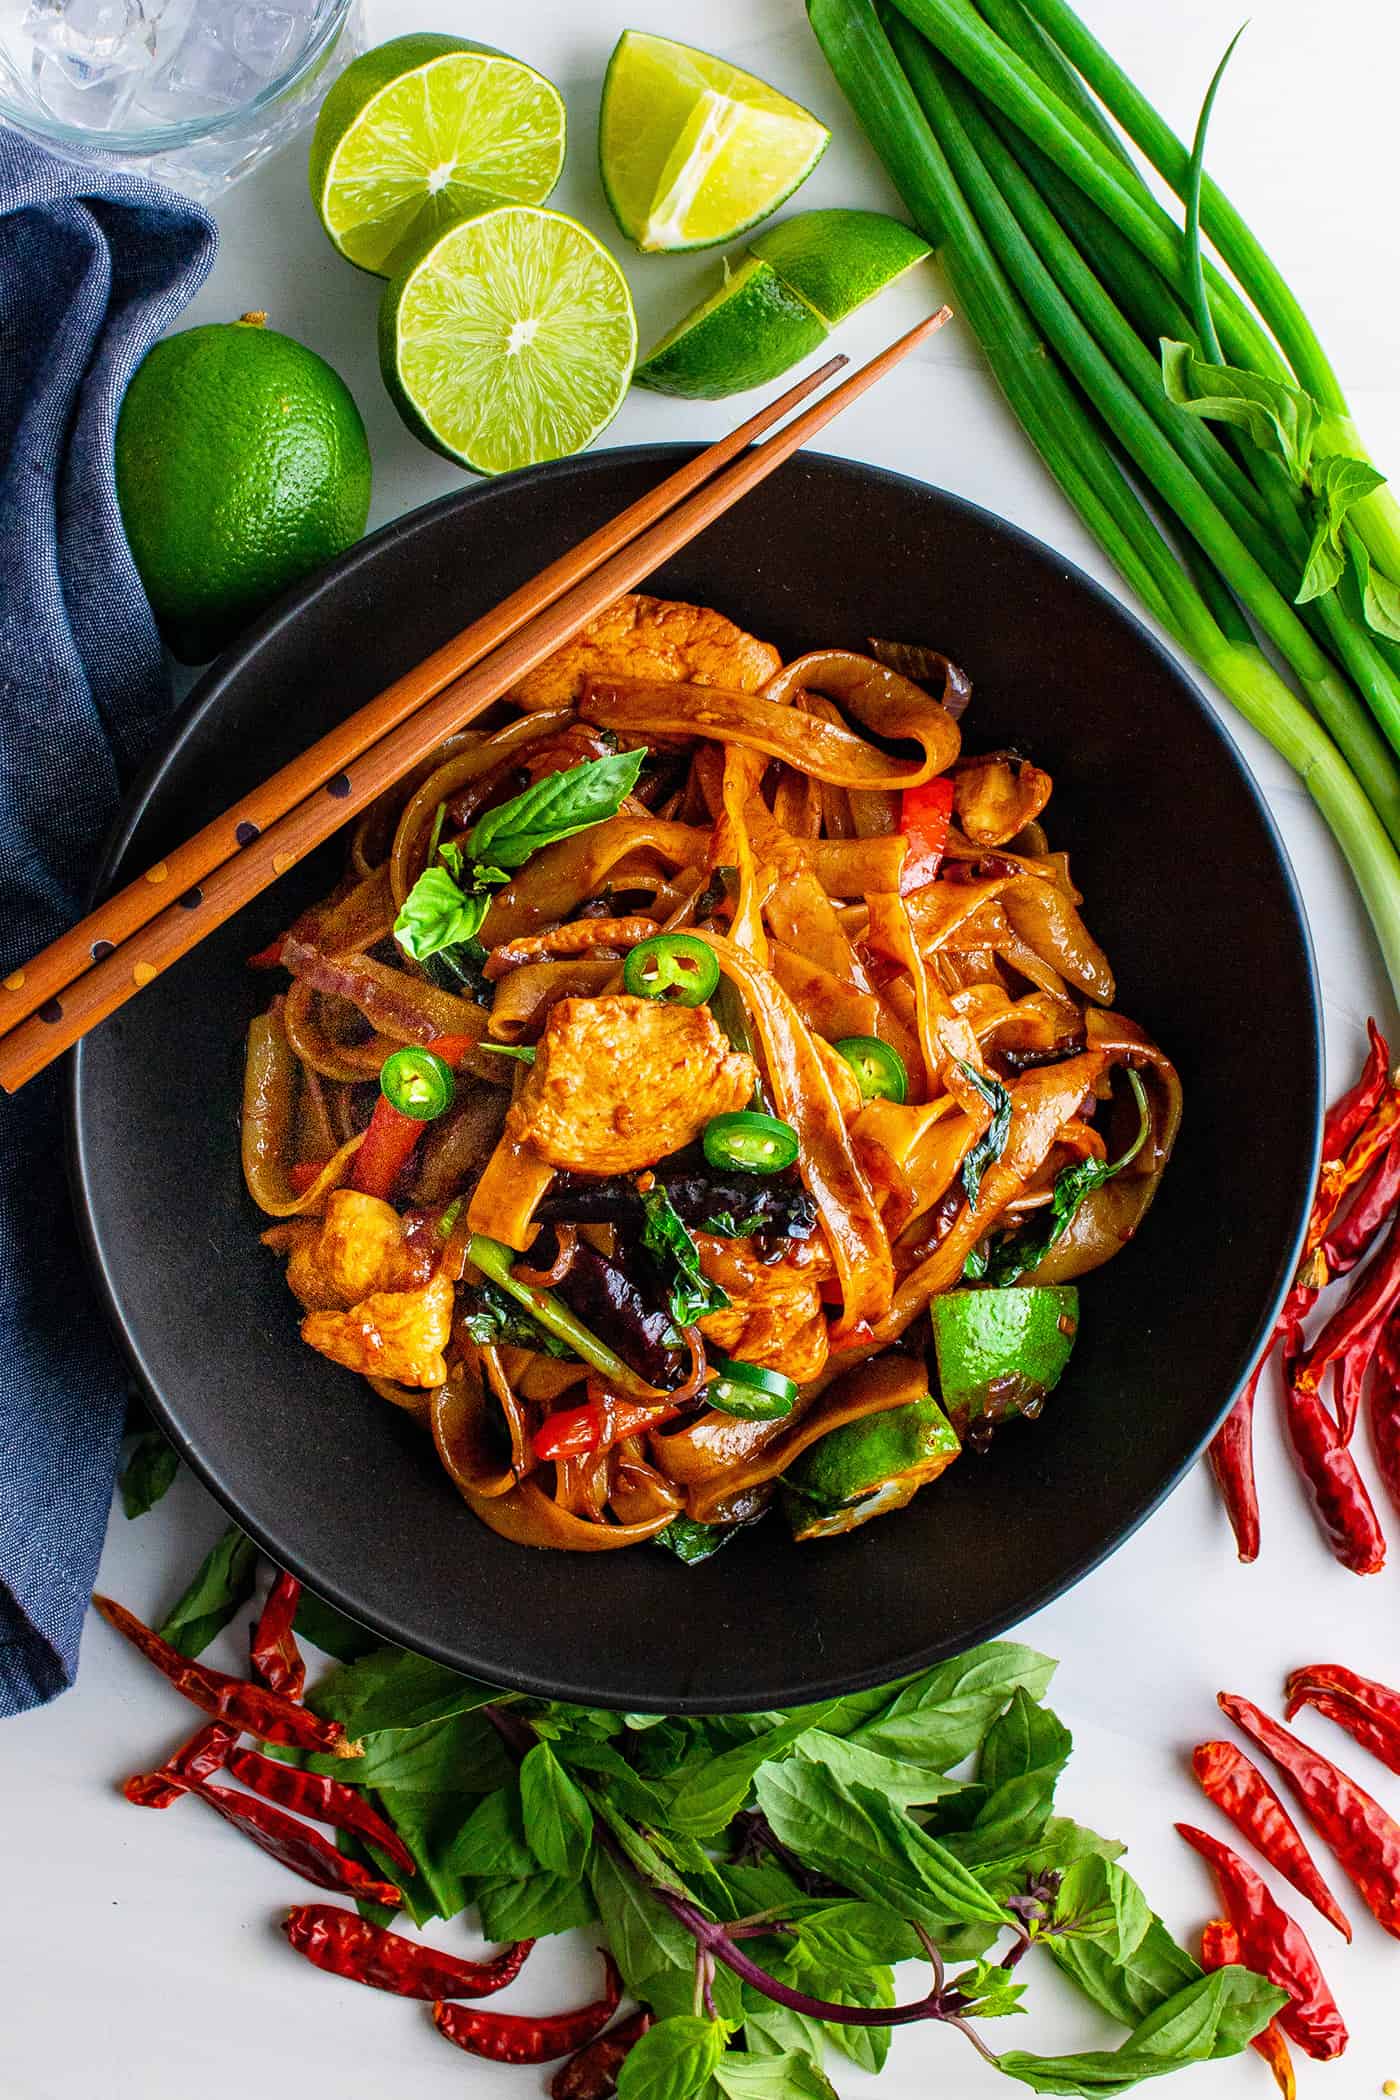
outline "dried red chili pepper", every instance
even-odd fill
[[[1341,1770],[1243,1698],[1222,1693],[1217,1696],[1222,1709],[1283,1770],[1319,1835],[1324,1839],[1379,1923],[1394,1936],[1400,1939],[1400,1824]]]
[[[1378,1470],[1393,1503],[1400,1509],[1400,1313],[1393,1313],[1383,1328],[1376,1356],[1368,1409],[1373,1452]]]
[[[1304,1258],[1298,1278],[1315,1292],[1329,1280],[1319,1253],[1349,1191],[1364,1181],[1400,1133],[1400,1087],[1392,1086],[1385,1091],[1369,1120],[1354,1138],[1343,1158],[1324,1156],[1304,1241]]]
[[[1356,1464],[1316,1390],[1300,1383],[1292,1365],[1285,1366],[1286,1422],[1299,1469],[1308,1485],[1320,1527],[1338,1561],[1357,1574],[1374,1574],[1384,1567],[1386,1548],[1374,1506]]]
[[[1396,1217],[1376,1257],[1353,1286],[1343,1304],[1332,1314],[1295,1368],[1293,1382],[1316,1392],[1328,1363],[1340,1358],[1366,1334],[1380,1326],[1400,1300],[1400,1217]]]
[[[439,1999],[433,2006],[434,2023],[444,2036],[466,2052],[495,2061],[518,2064],[539,2064],[572,2054],[600,2034],[617,2009],[621,1996],[621,1979],[611,1954],[601,1948],[606,1970],[605,1993],[600,1999],[574,2011],[540,2018],[480,2011]]]
[[[323,1718],[271,1688],[255,1685],[186,1658],[113,1599],[94,1593],[93,1604],[102,1616],[148,1658],[195,1705],[213,1717],[229,1722],[237,1731],[282,1744],[349,1757],[362,1754],[359,1745],[348,1742],[341,1723]]]
[[[1376,1354],[1385,1322],[1379,1322],[1364,1331],[1348,1346],[1334,1366],[1334,1412],[1339,1434],[1344,1443],[1351,1443],[1359,1415],[1366,1379]]]
[[[1233,1849],[1196,1827],[1178,1822],[1177,1831],[1210,1865],[1247,1965],[1287,1992],[1290,2001],[1276,2016],[1279,2026],[1312,2058],[1326,2061],[1344,2053],[1348,2032],[1303,1929],[1277,1904],[1265,1883]]]
[[[1203,1791],[1278,1872],[1350,1941],[1352,1936],[1350,1924],[1323,1879],[1290,1815],[1265,1777],[1240,1748],[1226,1741],[1214,1740],[1197,1746],[1193,1754],[1193,1771]]]
[[[301,1593],[301,1582],[284,1571],[279,1571],[252,1631],[250,1642],[250,1659],[253,1672],[264,1684],[294,1700],[302,1699],[305,1685],[306,1666],[295,1639],[293,1628]]]
[[[535,1943],[532,1939],[515,1942],[487,1961],[466,1961],[377,1926],[353,1912],[326,1904],[310,1904],[292,1908],[282,1925],[290,1945],[322,1971],[384,1991],[419,2000],[482,1998],[502,1989],[517,1977]]]
[[[1377,1234],[1400,1206],[1400,1145],[1392,1141],[1349,1210],[1331,1229],[1323,1242],[1321,1251],[1329,1282],[1347,1273],[1363,1258]]]
[[[552,2075],[548,2088],[550,2100],[612,2100],[621,2066],[633,2046],[652,2024],[652,2015],[645,2008],[613,2027],[577,2052]]]
[[[1400,1774],[1400,1694],[1379,1682],[1361,1676],[1339,1665],[1316,1664],[1291,1672],[1286,1684],[1286,1719],[1291,1720],[1302,1707],[1309,1706],[1341,1726],[1391,1770]]]
[[[237,1739],[237,1732],[220,1722],[210,1722],[176,1750],[158,1771],[130,1777],[122,1786],[125,1797],[135,1805],[157,1809],[167,1809],[189,1789],[180,1781],[207,1778],[224,1766]]]
[[[1286,2038],[1274,2018],[1252,2039],[1250,2044],[1268,2063],[1284,2100],[1296,2100],[1296,2080]],[[1209,1922],[1202,1930],[1201,1965],[1208,1973],[1230,1965],[1244,1965],[1244,1955],[1240,1937],[1231,1924],[1218,1918]]]
[[[1322,1143],[1323,1162],[1339,1159],[1345,1154],[1381,1101],[1388,1081],[1390,1056],[1388,1044],[1372,1017],[1367,1023],[1369,1050],[1359,1081],[1329,1108],[1325,1116]]]
[[[1258,1386],[1278,1337],[1273,1335],[1231,1411],[1209,1447],[1209,1456],[1236,1542],[1239,1561],[1246,1564],[1257,1560],[1260,1542],[1260,1522],[1253,1449],[1253,1419]]]
[[[356,1860],[342,1854],[314,1830],[273,1803],[204,1780],[184,1781],[186,1790],[206,1802],[269,1855],[315,1885],[349,1894],[354,1898],[399,1908],[403,1892],[394,1884],[378,1878]]]
[[[376,1845],[405,1876],[417,1873],[416,1862],[400,1837],[359,1790],[327,1776],[310,1772],[267,1758],[250,1749],[234,1749],[227,1762],[230,1773],[256,1793],[298,1815],[354,1833]]]

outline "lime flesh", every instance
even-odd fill
[[[410,429],[440,452],[483,474],[501,473],[579,451],[613,419],[629,385],[636,346],[635,318],[627,285],[613,257],[586,229],[559,213],[510,205],[488,210],[429,239],[386,287],[380,319],[381,367],[389,391]]]
[[[754,76],[692,47],[630,29],[620,38],[607,68],[599,120],[600,173],[609,204],[622,231],[643,251],[676,251],[723,243],[769,215],[806,179],[829,142],[830,132],[813,115]]]
[[[544,202],[559,177],[565,150],[565,109],[557,90],[535,69],[490,47],[446,35],[420,33],[394,39],[356,60],[334,85],[320,113],[311,151],[310,188],[324,228],[336,248],[359,268],[388,275],[397,254],[473,211],[504,201],[535,205]]]

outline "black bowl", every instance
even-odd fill
[[[988,1458],[967,1457],[905,1512],[833,1541],[794,1548],[775,1518],[696,1569],[649,1548],[587,1558],[525,1551],[489,1533],[462,1504],[421,1431],[298,1341],[295,1307],[240,1178],[237,1122],[243,1030],[269,989],[242,962],[333,880],[339,852],[327,847],[84,1041],[73,1064],[71,1162],[95,1266],[130,1360],[180,1451],[254,1539],[323,1595],[384,1635],[495,1683],[577,1701],[669,1710],[783,1706],[896,1677],[1005,1629],[1073,1583],[1127,1537],[1185,1472],[1221,1419],[1267,1331],[1296,1259],[1318,1148],[1321,1038],[1311,954],[1296,888],[1270,817],[1237,752],[1193,687],[1137,621],[1062,558],[986,512],[919,483],[833,458],[798,456],[652,579],[658,592],[716,606],[788,653],[882,634],[934,643],[966,666],[974,682],[969,745],[1019,745],[1054,774],[1053,838],[1071,849],[1089,920],[1118,971],[1120,1005],[1165,1045],[1185,1082],[1184,1132],[1159,1197],[1135,1243],[1083,1287],[1082,1332],[1070,1371],[1039,1424],[1005,1432]],[[129,805],[103,879],[146,865],[677,464],[679,447],[601,452],[454,494],[380,531],[270,616],[203,681],[172,746]]]

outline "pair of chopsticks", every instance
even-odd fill
[[[581,629],[587,622],[693,539],[951,317],[943,306],[754,449],[747,448],[848,362],[836,356],[680,469],[421,662],[0,983],[0,1089],[14,1092],[282,875]]]

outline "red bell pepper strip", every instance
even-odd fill
[[[350,1185],[357,1192],[388,1200],[428,1123],[403,1114],[381,1093],[375,1103],[373,1114],[353,1163]],[[472,1037],[439,1035],[426,1045],[454,1069],[475,1046]]]
[[[264,948],[249,955],[246,959],[246,967],[256,970],[268,970],[280,966],[283,947],[287,937],[285,933],[279,935]]]
[[[942,775],[915,787],[902,790],[899,831],[906,841],[906,851],[899,881],[900,895],[906,895],[932,881],[936,876],[944,854],[954,801],[954,784],[950,776]]]
[[[1251,2046],[1268,2064],[1284,2100],[1296,2100],[1296,2080],[1287,2041],[1274,2018],[1251,2040]],[[1202,1930],[1201,1965],[1208,1973],[1232,1965],[1247,1966],[1240,1936],[1226,1920],[1217,1919],[1209,1922]]]
[[[287,1167],[287,1181],[296,1195],[303,1195],[310,1188],[329,1164],[328,1159],[318,1161],[296,1162]]]
[[[650,1405],[614,1396],[606,1402],[591,1402],[569,1409],[558,1410],[546,1418],[531,1440],[536,1458],[546,1462],[591,1455],[623,1439],[673,1419],[688,1402],[684,1398],[671,1405],[660,1401]]]
[[[1266,1884],[1238,1854],[1208,1833],[1184,1823],[1176,1823],[1177,1832],[1209,1863],[1247,1965],[1288,1993],[1289,2002],[1276,2016],[1279,2026],[1312,2058],[1327,2061],[1344,2053],[1348,2032],[1305,1933],[1274,1899]]]

